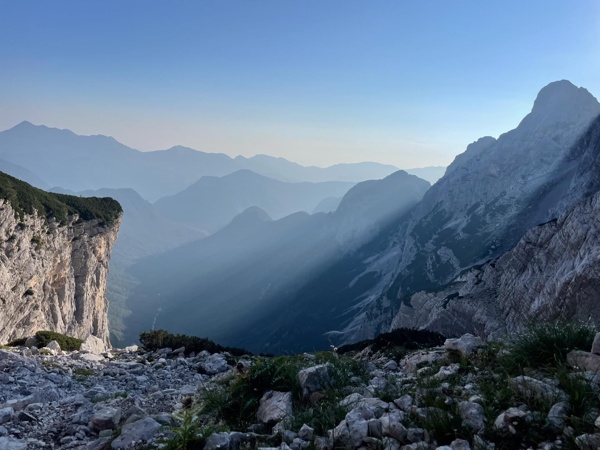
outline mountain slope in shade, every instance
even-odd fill
[[[204,239],[178,248],[164,254],[142,260],[129,272],[140,282],[129,303],[134,313],[126,322],[132,333],[148,328],[156,318],[156,326],[179,332],[193,333],[200,329],[210,337],[230,344],[243,344],[256,351],[282,351],[284,347],[269,344],[265,339],[280,323],[264,323],[273,311],[287,311],[297,307],[293,303],[296,292],[309,280],[351,251],[351,242],[336,239],[337,227],[341,225],[335,214],[315,214],[297,213],[273,221],[266,212],[257,207],[252,207],[235,217],[226,227]],[[351,216],[354,204],[357,215],[364,214],[372,220],[360,223],[366,227],[353,229],[355,239],[361,240],[363,232],[379,226],[382,215],[369,215],[362,198],[386,197],[388,190],[394,192],[394,210],[398,215],[404,213],[417,203],[429,186],[428,182],[403,172],[399,172],[351,195],[350,201],[344,200],[344,214]],[[303,344],[316,348],[326,344],[321,333]],[[255,335],[254,324],[261,323],[261,332]],[[306,310],[305,315],[310,316],[313,312]],[[289,349],[299,346],[296,342]]]
[[[589,92],[566,81],[560,81],[549,85],[541,90],[531,112],[516,129],[495,138],[484,138],[473,144],[449,166],[443,178],[436,182],[409,215],[395,221],[374,239],[356,252],[361,257],[347,257],[304,286],[295,300],[296,305],[337,305],[338,313],[345,320],[339,320],[340,326],[330,328],[328,335],[336,344],[369,338],[382,331],[387,331],[401,303],[417,291],[436,288],[449,282],[465,269],[499,256],[513,247],[528,228],[539,223],[541,217],[546,217],[552,206],[552,201],[540,202],[537,193],[547,184],[574,143],[600,111],[600,105]],[[284,327],[270,337],[272,342],[278,342],[287,331]],[[280,315],[269,318],[273,322],[288,322],[286,317]],[[302,340],[304,335],[296,334],[295,339]]]
[[[298,211],[312,211],[324,198],[344,195],[354,184],[349,182],[293,183],[283,182],[259,175],[248,170],[241,170],[223,177],[204,177],[182,192],[159,200],[154,205],[159,212],[173,220],[191,225],[199,229],[215,232],[224,226],[248,207],[255,206],[265,210],[275,220]]]

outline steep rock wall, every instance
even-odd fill
[[[418,292],[410,298],[410,305],[404,304],[394,319],[391,328],[408,327],[425,328],[452,335],[470,332],[494,338],[518,329],[533,321],[566,320],[589,320],[600,326],[600,304],[598,300],[600,292],[600,192],[583,200],[554,220],[529,230],[514,248],[496,260],[466,272],[447,287],[436,292]]]
[[[50,330],[81,338],[93,334],[109,344],[109,337],[107,317],[106,284],[111,249],[116,239],[120,223],[120,218],[108,226],[97,220],[81,221],[78,215],[70,215],[66,224],[60,225],[52,218],[47,221],[36,214],[19,216],[8,201],[0,199],[0,343],[30,335],[40,330]]]

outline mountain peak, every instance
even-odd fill
[[[558,108],[588,107],[598,105],[597,99],[588,91],[584,88],[576,86],[567,80],[561,80],[553,82],[542,88],[538,94],[533,106],[532,113],[541,112],[545,113],[550,110],[554,110]]]

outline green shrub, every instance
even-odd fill
[[[69,215],[78,214],[81,221],[97,220],[103,225],[110,225],[121,215],[122,209],[119,203],[111,198],[100,198],[94,197],[86,198],[45,192],[0,171],[0,198],[8,200],[14,210],[22,221],[25,214],[32,215],[36,210],[41,217],[48,219],[53,217],[62,225],[66,224]]]
[[[27,339],[28,338],[22,337],[24,338],[19,338],[12,341],[6,344],[7,347],[17,347],[24,346]]]
[[[58,333],[50,331],[38,331],[35,335],[38,341],[38,348],[45,347],[50,341],[56,340],[60,346],[62,350],[68,351],[72,351],[79,350],[83,340],[68,336]]]
[[[423,330],[404,328],[400,328],[389,332],[383,333],[374,338],[342,346],[338,349],[338,353],[343,354],[352,351],[358,351],[362,350],[368,346],[371,346],[373,352],[382,351],[389,353],[396,353],[400,356],[410,350],[416,350],[438,346],[443,344],[446,338],[439,333],[427,330]]]
[[[219,345],[208,339],[179,334],[175,335],[170,333],[165,330],[160,329],[143,332],[139,335],[140,342],[146,350],[153,351],[163,348],[167,348],[175,349],[185,347],[186,354],[193,352],[197,353],[205,350],[212,353],[228,352],[235,356],[250,355],[251,353],[244,349],[232,347],[226,347]]]

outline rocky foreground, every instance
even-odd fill
[[[485,343],[469,334],[461,338],[447,340],[444,346],[409,353],[396,349],[375,352],[369,347],[351,356],[330,352],[271,358],[246,357],[234,358],[230,354],[202,352],[186,355],[184,348],[174,350],[167,348],[151,352],[135,347],[107,351],[84,342],[81,351],[63,352],[55,341],[40,350],[36,346],[0,349],[0,450],[48,449],[177,449],[196,448],[233,450],[263,448],[331,450],[335,448],[408,450],[526,449],[600,449],[600,378],[596,374],[600,366],[600,357],[592,352],[570,349],[563,364],[557,359],[542,367],[533,367],[509,346]],[[593,347],[600,352],[600,338]]]

